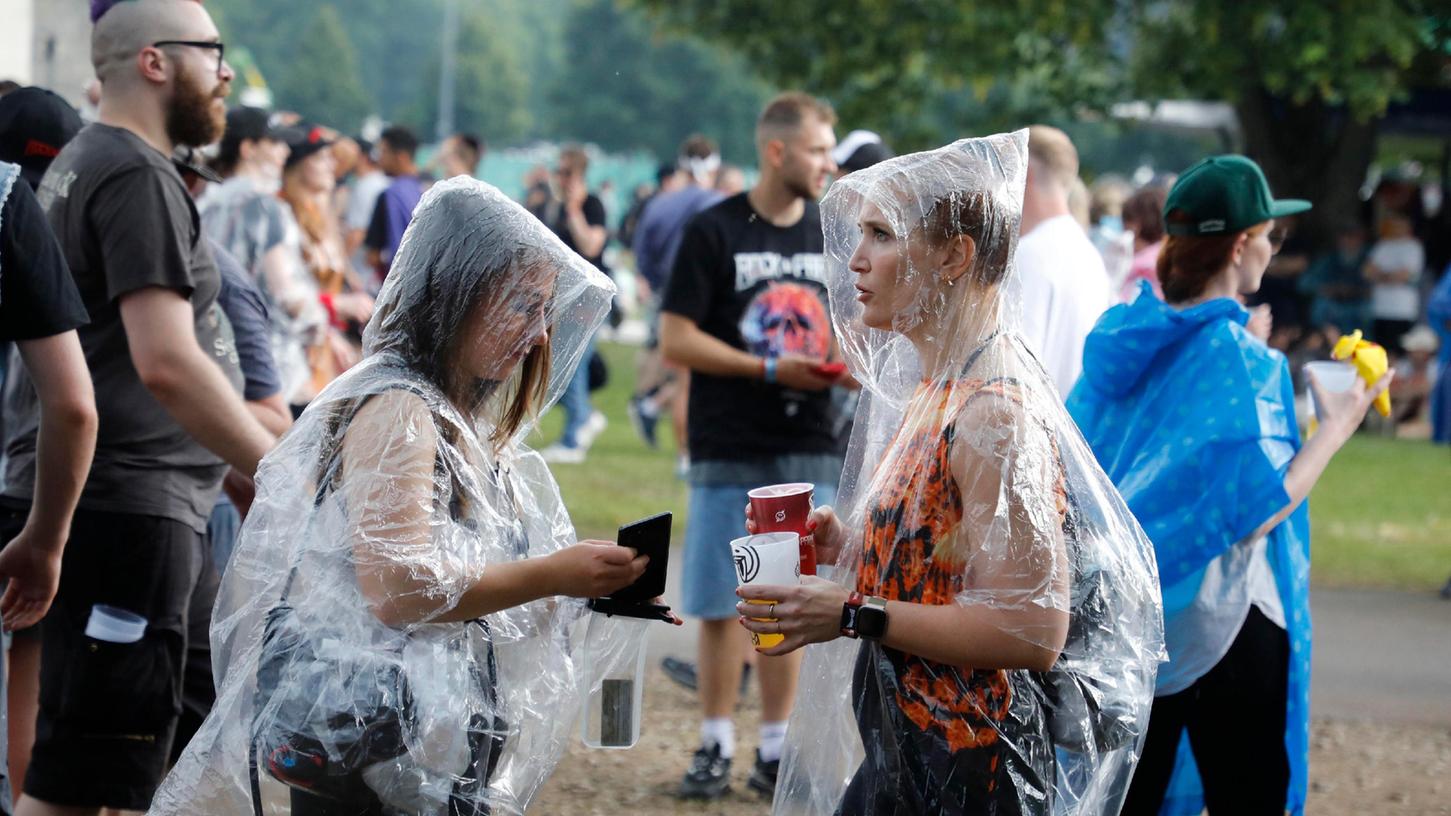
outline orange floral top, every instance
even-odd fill
[[[952,473],[950,456],[959,432],[958,419],[973,400],[988,397],[1023,406],[1022,388],[1012,379],[962,379],[950,384],[924,383],[912,400],[911,418],[890,444],[871,486],[857,591],[891,600],[925,604],[952,605],[964,591],[973,590],[972,552],[961,552],[965,538],[957,533],[964,517],[963,494]],[[971,670],[923,659],[884,647],[882,651],[895,677],[884,679],[905,719],[922,734],[942,740],[951,753],[997,745],[1014,703],[1015,685],[1007,670]],[[1060,527],[1066,518],[1067,504],[1061,463],[1052,487]],[[1051,455],[1058,462],[1056,444]]]

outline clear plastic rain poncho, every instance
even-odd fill
[[[833,323],[851,373],[864,386],[836,509],[848,532],[831,579],[864,595],[929,605],[956,605],[972,611],[971,648],[998,653],[1000,662],[977,669],[940,664],[869,641],[841,639],[808,648],[775,800],[777,814],[1117,814],[1147,726],[1163,637],[1152,548],[1068,417],[1049,379],[1016,332],[1018,308],[1008,300],[1026,171],[1026,130],[896,158],[852,174],[831,187],[822,205]],[[993,668],[1047,662],[1061,649],[1050,671]]]
[[[517,415],[521,379],[549,364],[544,406],[559,397],[611,303],[614,285],[497,189],[471,179],[453,179],[433,187],[414,214],[364,337],[365,359],[326,388],[259,467],[257,495],[226,573],[211,632],[218,697],[213,710],[154,800],[152,814],[252,814],[255,783],[264,813],[286,813],[292,786],[351,797],[385,814],[521,814],[563,753],[588,678],[579,677],[576,643],[588,617],[583,600],[549,598],[469,621],[428,623],[448,617],[482,575],[501,562],[549,554],[577,541],[555,482],[540,456],[523,445],[532,417]]]

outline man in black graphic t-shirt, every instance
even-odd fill
[[[816,202],[835,167],[832,160],[834,112],[824,103],[804,94],[788,93],[769,102],[756,124],[761,177],[756,186],[697,214],[687,225],[662,302],[661,345],[664,358],[691,370],[688,429],[691,458],[683,594],[685,612],[702,619],[699,647],[699,685],[703,710],[702,743],[680,787],[681,797],[716,798],[727,791],[735,738],[731,719],[749,636],[736,622],[736,585],[728,541],[745,534],[743,512],[750,488],[781,482],[812,482],[817,505],[832,502],[839,473],[829,388],[838,377],[819,368],[835,354],[827,303],[821,224]],[[763,706],[760,744],[749,785],[768,795],[773,789],[794,692],[800,656],[761,657],[759,669]]]

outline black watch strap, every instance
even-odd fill
[[[863,596],[857,592],[852,592],[847,601],[844,602],[840,624],[840,632],[842,636],[854,639],[858,637],[857,628],[857,616],[863,602]]]

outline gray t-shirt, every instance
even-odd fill
[[[242,379],[229,323],[216,303],[221,277],[201,231],[198,213],[171,161],[131,132],[97,123],[87,126],[61,151],[42,182],[39,196],[92,322],[77,329],[94,384],[100,424],[94,461],[80,500],[82,509],[166,517],[203,531],[227,466],[179,426],[142,383],[133,365],[118,303],[122,295],[156,285],[186,294],[193,308],[196,338],[241,394]],[[6,496],[29,501],[33,494],[38,413],[33,387],[7,388]]]

